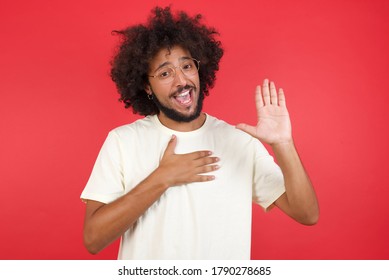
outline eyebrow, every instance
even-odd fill
[[[172,65],[172,63],[167,61],[163,63],[158,66],[154,71],[154,72],[168,65]],[[180,57],[179,60],[181,62],[185,60],[193,59],[192,57],[184,56],[185,57]]]

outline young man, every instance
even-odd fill
[[[282,89],[276,90],[274,83],[266,80],[256,90],[256,103],[258,114],[258,125],[254,127],[242,124],[235,127],[202,112],[203,99],[213,85],[223,51],[219,42],[215,40],[216,30],[200,24],[200,15],[193,18],[182,12],[173,16],[169,8],[156,8],[147,25],[138,25],[119,32],[124,39],[113,61],[111,73],[125,106],[146,117],[133,123],[117,128],[110,132],[100,152],[88,183],[80,197],[86,202],[84,233],[85,246],[92,253],[97,253],[117,238],[122,237],[118,259],[249,259],[251,235],[251,202],[256,202],[267,210],[275,206],[300,223],[310,225],[316,223],[319,215],[318,205],[314,190],[300,160],[293,143],[290,121]],[[260,141],[267,143],[271,146],[278,162],[277,166]]]

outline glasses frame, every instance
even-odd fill
[[[181,72],[185,75],[184,76],[188,77],[187,75],[181,67],[181,65],[179,66],[167,66],[167,67],[172,69],[173,71],[173,79],[172,81],[168,81],[162,80],[158,78],[158,75],[148,75],[148,77],[157,78],[158,81],[162,83],[166,83],[167,84],[172,82],[176,76],[176,68],[180,68]],[[188,58],[188,60],[192,60],[196,62],[195,64],[197,69],[197,73],[199,72],[200,66],[200,60],[198,60],[194,58]]]

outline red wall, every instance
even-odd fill
[[[59,1],[39,0],[35,1],[5,1],[0,8],[0,229],[0,259],[116,259],[117,243],[96,256],[88,255],[82,244],[83,205],[78,198],[88,178],[98,152],[109,130],[137,119],[117,101],[118,96],[108,75],[110,58],[117,41],[110,31],[135,23],[143,22],[152,7],[173,2],[173,8],[203,13],[206,22],[218,28],[226,51],[216,85],[205,102],[205,111],[234,124],[241,122],[255,123],[256,116],[253,95],[255,85],[268,76],[285,89],[298,149],[317,191],[321,208],[321,219],[315,227],[303,227],[284,216],[276,209],[265,215],[259,207],[254,205],[252,259],[389,259],[389,202],[388,140],[389,62],[389,1],[239,1],[239,7],[235,2],[217,1]]]

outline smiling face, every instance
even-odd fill
[[[202,103],[204,98],[204,94],[200,92],[199,76],[197,71],[191,72],[186,69],[193,66],[193,59],[188,51],[179,46],[175,46],[170,49],[163,49],[158,52],[155,57],[151,60],[149,69],[149,84],[146,88],[146,92],[153,95],[153,99],[160,111],[158,115],[161,121],[167,120],[180,123],[185,122],[191,122],[199,118],[202,108]],[[175,71],[174,78],[167,81],[163,78],[168,74],[165,70],[171,70]]]

